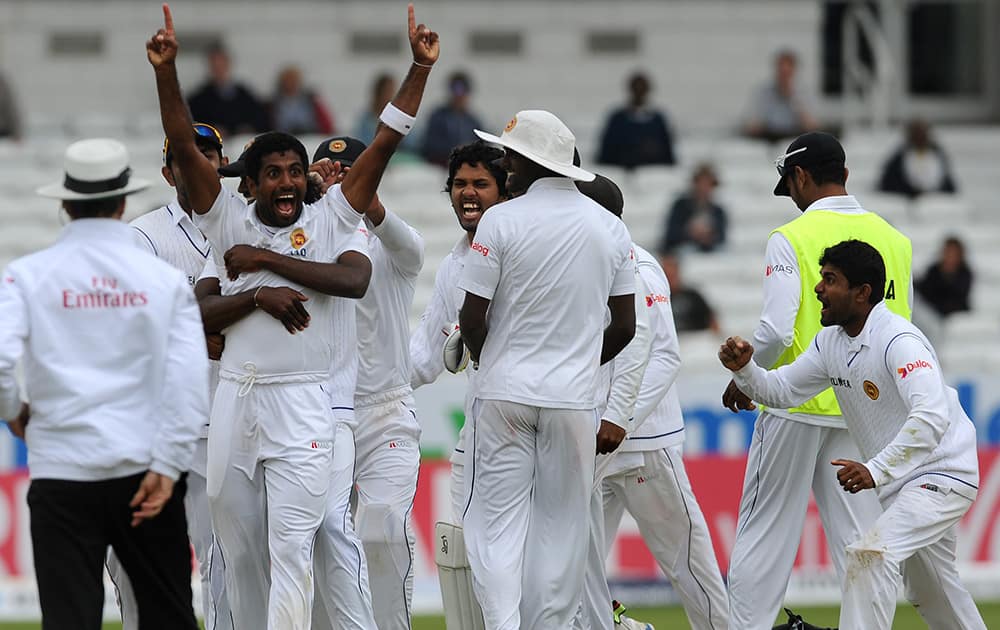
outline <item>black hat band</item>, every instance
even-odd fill
[[[112,191],[126,187],[129,181],[131,169],[126,167],[119,175],[114,178],[104,180],[92,181],[79,180],[67,174],[65,176],[64,183],[64,187],[71,191],[82,194],[92,194]]]

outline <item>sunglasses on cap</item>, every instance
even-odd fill
[[[223,146],[222,136],[219,131],[214,127],[205,123],[195,123],[192,127],[196,136],[209,139],[215,142],[221,150]],[[163,147],[163,157],[165,162],[169,147],[169,140],[165,139]]]
[[[785,165],[786,159],[796,154],[806,151],[808,147],[802,147],[782,155],[775,159],[774,164],[780,177],[785,177]]]

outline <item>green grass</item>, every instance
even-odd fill
[[[635,619],[651,623],[659,630],[683,630],[689,628],[685,614],[680,607],[663,607],[647,609],[636,608],[629,611]],[[811,608],[801,607],[793,610],[813,625],[835,627],[838,621],[838,609],[834,607],[823,607]],[[915,609],[908,605],[901,605],[897,610],[893,627],[897,630],[912,630],[926,628]],[[979,609],[988,628],[1000,628],[1000,602],[979,603]],[[426,616],[413,618],[413,630],[444,630],[445,626],[443,617]],[[0,630],[39,630],[39,623],[0,623]],[[104,624],[104,630],[121,630],[120,624]],[[783,612],[775,623],[785,623],[785,616]]]

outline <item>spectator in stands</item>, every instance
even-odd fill
[[[294,134],[319,134],[327,136],[335,133],[334,121],[330,111],[315,92],[307,89],[303,86],[301,70],[296,66],[290,65],[282,69],[278,76],[275,94],[271,102],[271,110],[272,126],[274,130]]]
[[[232,79],[231,74],[231,60],[225,48],[221,44],[211,47],[207,55],[207,62],[209,73],[208,80],[189,98],[189,106],[194,119],[208,123],[220,130],[224,136],[239,133],[258,133],[268,130],[269,118],[266,109],[245,85]]]
[[[4,76],[0,74],[0,138],[9,138],[15,140],[20,140],[23,132],[22,126],[22,122],[16,98],[12,87]]]
[[[943,318],[955,312],[970,311],[969,299],[973,278],[973,273],[965,258],[965,247],[961,240],[954,236],[950,236],[944,241],[939,259],[928,268],[923,277],[915,283],[915,289],[922,299],[928,304]]]
[[[627,81],[628,101],[626,105],[612,112],[608,118],[602,133],[600,151],[597,159],[598,163],[616,165],[631,169],[638,166],[654,164],[675,165],[672,133],[666,117],[662,112],[648,104],[648,98],[652,88],[651,82],[646,74],[637,71]]]
[[[880,180],[879,189],[884,192],[901,194],[914,198],[924,193],[956,193],[956,186],[952,176],[949,161],[944,151],[931,137],[929,125],[925,120],[915,119],[910,121],[906,128],[906,137],[904,143],[886,162]]]
[[[377,75],[371,86],[371,100],[368,108],[361,113],[355,127],[353,136],[369,145],[374,138],[379,121],[379,117],[386,104],[390,102],[397,90],[397,82],[392,74],[384,72]],[[413,153],[417,151],[416,135],[412,133],[403,138],[396,153],[397,157],[403,151]]]
[[[815,108],[812,102],[795,83],[798,60],[796,53],[785,48],[775,55],[775,76],[773,81],[760,87],[754,95],[744,125],[744,133],[748,136],[773,142],[783,138],[792,137],[818,129],[818,123],[813,113]]]
[[[448,84],[450,97],[448,102],[435,109],[428,121],[421,152],[426,161],[446,167],[452,148],[477,140],[473,129],[484,128],[478,118],[468,110],[472,89],[471,78],[463,71],[456,71],[449,76]]]
[[[677,198],[674,202],[669,213],[659,251],[669,251],[689,244],[704,252],[711,251],[724,243],[726,234],[727,218],[725,210],[714,201],[713,194],[718,182],[713,168],[710,164],[704,163],[697,166],[693,172],[690,190]]]
[[[659,254],[660,263],[668,280],[670,291],[670,299],[676,328],[678,332],[688,332],[709,330],[715,333],[720,333],[720,328],[714,311],[701,294],[695,289],[685,285],[680,274],[680,261],[675,252],[667,251]]]

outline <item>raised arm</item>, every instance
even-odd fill
[[[182,173],[191,207],[199,215],[209,211],[219,194],[221,187],[219,176],[215,168],[197,147],[192,130],[193,121],[180,89],[175,62],[178,50],[178,45],[170,7],[163,3],[164,26],[146,43],[147,57],[154,69],[162,123],[171,152]]]
[[[408,132],[417,113],[431,68],[439,56],[439,36],[423,24],[416,25],[413,4],[408,7],[408,34],[413,56],[413,63],[390,106],[398,111],[389,114],[392,125]],[[405,135],[384,123],[379,125],[375,138],[356,160],[343,182],[342,191],[349,204],[354,208],[363,210],[369,207],[389,160]]]
[[[399,273],[405,276],[414,277],[418,275],[423,265],[424,259],[424,240],[420,233],[404,221],[401,217],[387,210],[379,203],[381,210],[381,219],[377,222],[373,220],[371,213],[366,213],[365,220],[366,226],[379,240],[388,252],[392,263]]]
[[[731,337],[720,347],[719,358],[723,365],[734,372],[734,383],[752,399],[773,408],[790,408],[801,404],[817,395],[829,386],[829,375],[819,353],[817,339],[813,340],[805,351],[791,363],[774,370],[765,370],[750,359],[755,350],[750,343],[738,337]]]

